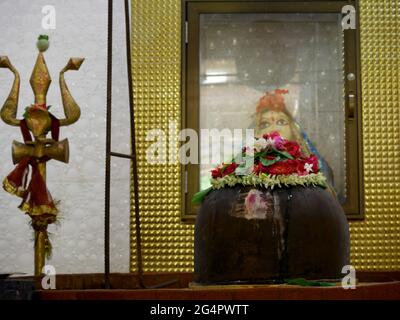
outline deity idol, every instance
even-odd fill
[[[295,120],[287,109],[284,98],[284,94],[288,94],[288,90],[277,89],[273,92],[267,92],[259,101],[256,110],[256,115],[255,133],[256,137],[261,137],[266,134],[277,132],[284,138],[288,140],[293,140],[297,142],[301,148],[302,153],[307,156],[313,154],[317,156],[321,170],[327,179],[330,186],[333,186],[333,173],[331,168],[324,158],[320,155],[306,134]]]

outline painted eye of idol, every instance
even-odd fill
[[[293,136],[291,126],[290,124],[291,122],[288,115],[283,112],[279,111],[274,111],[270,110],[265,112],[260,115],[259,121],[257,129],[257,135],[261,136],[266,133],[270,133],[275,131],[279,133],[283,137],[288,140],[292,140]]]
[[[261,129],[265,129],[273,125],[280,126],[285,126],[289,125],[289,123],[286,115],[282,114],[268,114],[268,116],[262,118],[261,123],[260,121],[259,128]]]
[[[262,129],[265,129],[269,127],[270,125],[270,123],[266,121],[262,121],[259,126],[261,130]]]
[[[287,120],[282,118],[280,119],[278,119],[276,123],[276,124],[280,126],[284,126],[289,124]]]

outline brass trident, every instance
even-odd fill
[[[18,207],[32,218],[32,226],[35,231],[35,276],[41,275],[45,260],[46,253],[51,249],[47,233],[47,226],[55,221],[58,211],[46,187],[46,162],[51,158],[68,164],[69,157],[68,139],[58,142],[58,135],[59,127],[74,124],[80,117],[80,108],[71,95],[64,78],[64,73],[69,70],[79,70],[84,58],[71,58],[65,67],[60,72],[59,81],[65,118],[58,120],[48,111],[49,107],[46,104],[46,98],[51,79],[42,53],[49,47],[48,36],[41,35],[38,40],[37,45],[39,53],[30,79],[30,83],[35,95],[35,103],[26,109],[23,120],[16,119],[18,105],[20,82],[20,77],[18,72],[11,63],[7,56],[0,56],[0,68],[8,68],[14,75],[14,80],[12,88],[0,112],[1,119],[7,124],[20,127],[24,138],[24,143],[14,141],[12,145],[12,154],[13,162],[18,166],[4,179],[3,186],[5,190],[23,198],[22,204]],[[26,178],[30,165],[32,169],[31,184],[26,188]],[[52,138],[46,137],[51,130]],[[31,133],[35,139],[31,139]]]

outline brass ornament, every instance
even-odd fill
[[[0,68],[9,69],[14,75],[14,82],[11,90],[0,112],[1,119],[7,124],[20,127],[24,138],[24,143],[13,141],[12,148],[12,158],[16,168],[3,180],[3,187],[6,191],[23,199],[19,208],[31,217],[31,224],[35,232],[35,276],[41,275],[45,260],[45,255],[51,253],[51,246],[47,232],[47,226],[56,221],[58,210],[56,205],[46,187],[46,161],[53,160],[68,163],[69,159],[69,146],[67,138],[58,142],[59,127],[72,124],[80,118],[80,108],[73,98],[65,82],[64,73],[69,70],[79,70],[84,58],[71,58],[66,66],[61,70],[59,79],[65,118],[58,120],[49,112],[46,102],[47,92],[52,81],[45,61],[43,52],[49,47],[48,36],[40,36],[37,45],[39,52],[30,80],[31,87],[34,93],[34,104],[26,108],[24,119],[17,119],[17,113],[20,83],[20,77],[18,72],[11,63],[7,56],[0,56]],[[26,181],[29,168],[32,168],[31,180],[28,186]],[[51,130],[51,138],[46,137]]]

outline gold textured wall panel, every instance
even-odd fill
[[[168,272],[193,271],[193,225],[184,225],[180,223],[180,165],[152,165],[147,163],[145,157],[147,147],[152,143],[145,141],[147,133],[150,129],[161,128],[167,135],[169,122],[174,119],[179,125],[180,118],[180,0],[134,0],[132,4],[132,21],[133,25],[132,50],[135,114],[137,131],[139,184],[142,239],[143,243],[142,249],[144,272]],[[136,266],[135,255],[134,209],[132,202],[131,209],[132,216],[131,235],[131,263],[130,270],[134,270]]]
[[[400,270],[400,264],[400,96],[399,92],[400,68],[399,44],[400,24],[400,0],[379,1],[375,0],[360,0],[361,62],[363,134],[365,193],[365,221],[351,222],[350,226],[351,236],[351,260],[357,269],[364,270]]]
[[[144,265],[144,272],[178,272],[193,271],[193,226],[180,224],[180,170],[178,165],[150,165],[145,160],[145,152],[150,143],[145,141],[147,131],[154,128],[160,128],[168,133],[168,123],[172,119],[180,123],[180,79],[181,69],[180,0],[132,0],[132,54],[135,107],[139,164],[139,185]],[[359,270],[400,270],[400,83],[399,33],[400,35],[400,0],[360,0],[360,7],[363,139],[365,190],[365,220],[350,222],[351,242],[351,263]],[[135,231],[132,202],[131,211],[131,271],[136,271],[135,252]]]

